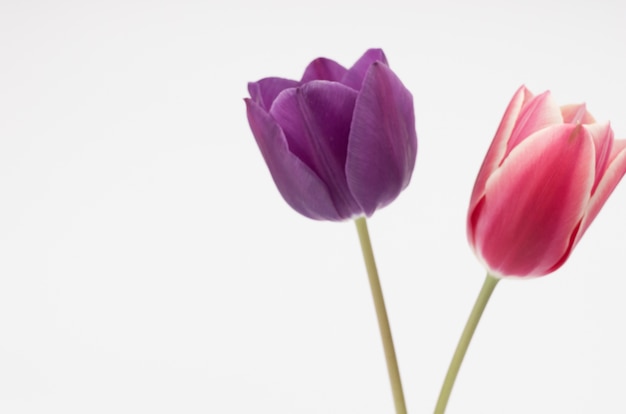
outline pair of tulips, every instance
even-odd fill
[[[249,124],[278,189],[288,204],[301,214],[313,219],[339,221],[361,216],[370,216],[378,209],[392,202],[409,183],[416,158],[417,146],[412,96],[389,67],[382,50],[368,50],[349,70],[329,59],[319,58],[310,63],[300,81],[277,78],[266,78],[248,85],[251,98],[246,99]],[[545,276],[563,264],[626,171],[626,140],[615,140],[609,123],[597,123],[583,105],[557,106],[548,91],[536,96],[522,86],[511,100],[479,172],[471,198],[467,221],[468,241],[491,275],[499,277]]]
[[[308,65],[300,81],[277,78],[266,78],[249,84],[250,98],[246,99],[248,122],[276,185],[286,202],[299,213],[312,219],[338,221],[369,216],[395,199],[409,184],[416,158],[417,144],[412,95],[389,67],[382,49],[370,49],[349,70],[330,59],[318,58]],[[548,91],[536,96],[523,86],[513,95],[476,179],[467,214],[467,234],[470,245],[492,279],[541,276],[549,274],[563,265],[626,171],[626,140],[615,140],[609,123],[597,123],[583,105],[558,106]]]

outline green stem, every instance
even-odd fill
[[[440,393],[434,413],[437,414],[444,414],[453,386],[471,340],[485,308],[494,289],[500,279],[487,274],[485,280],[463,331],[449,367],[443,384]]]
[[[398,365],[395,353],[391,331],[385,306],[382,290],[379,279],[369,235],[366,219],[362,217],[355,220],[356,225],[370,284],[380,331],[384,350],[387,367],[397,414],[407,414]]]

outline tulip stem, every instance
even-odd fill
[[[490,298],[492,293],[500,279],[487,274],[479,294],[460,338],[441,389],[439,397],[434,413],[437,414],[444,414],[453,386],[471,340],[485,308]]]
[[[400,374],[397,361],[390,327],[380,282],[370,239],[366,220],[363,216],[355,220],[355,221],[371,289],[383,345],[388,372],[392,390],[394,402],[397,414],[406,414],[407,412],[401,381]]]

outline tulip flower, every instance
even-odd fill
[[[499,277],[514,276],[520,277],[545,275],[556,270],[564,263],[626,171],[626,140],[614,140],[610,123],[596,123],[583,104],[558,107],[548,92],[535,96],[523,86],[518,90],[508,107],[478,175],[471,198],[467,222],[467,231],[470,244],[491,275]]]
[[[417,144],[412,95],[388,66],[386,57],[381,49],[369,49],[349,70],[329,59],[319,57],[308,65],[300,81],[271,77],[248,84],[250,98],[245,99],[249,124],[277,188],[287,203],[299,213],[311,219],[335,221],[354,219],[363,253],[378,320],[393,396],[397,414],[406,414],[406,407],[388,319],[365,218],[394,200],[409,184],[416,158]]]
[[[248,84],[250,98],[245,99],[250,127],[277,187],[286,202],[299,213],[312,219],[336,221],[371,215],[394,200],[409,183],[416,159],[417,143],[412,96],[389,67],[383,50],[370,48],[349,70],[329,59],[319,57],[308,65],[300,81],[271,77]]]
[[[533,277],[547,275],[563,265],[610,195],[626,172],[626,140],[615,140],[609,123],[597,123],[583,104],[558,107],[548,91],[536,96],[522,86],[516,93],[508,106],[477,177],[471,198],[467,219],[467,232],[470,245],[486,268],[488,273],[460,339],[442,387],[434,414],[444,413],[455,380],[472,337],[489,299],[499,280],[506,277]]]

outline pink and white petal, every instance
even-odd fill
[[[273,102],[282,91],[289,88],[297,87],[300,84],[296,81],[288,79],[273,77],[262,79],[256,82],[252,82],[248,83],[248,89],[251,99],[268,112]]]
[[[301,214],[312,219],[338,221],[346,218],[340,216],[335,208],[327,187],[312,170],[293,154],[289,151],[286,139],[281,129],[268,113],[258,104],[250,99],[245,99],[249,124],[261,152],[265,160],[274,181],[279,191],[287,203],[295,210]]]
[[[548,274],[569,250],[573,234],[584,214],[593,182],[594,164],[594,152],[592,140],[584,129],[571,125],[559,125],[543,129],[529,137],[515,148],[504,163],[488,180],[484,197],[477,210],[478,216],[473,218],[475,224],[474,247],[478,255],[494,274],[508,276],[537,276]]]
[[[323,80],[340,82],[348,70],[338,63],[330,59],[324,58],[318,58],[310,63],[305,70],[302,78],[301,83],[309,82],[315,80]]]
[[[583,104],[572,104],[561,106],[561,112],[563,119],[563,123],[570,123],[577,124],[575,123],[590,124],[595,123],[595,120],[591,114],[586,110],[586,106],[583,102]]]
[[[417,151],[417,139],[412,95],[404,86],[398,77],[384,63],[376,62],[370,67],[356,102],[350,132],[346,165],[346,172],[349,188],[367,216],[394,200],[409,183],[415,163]]]
[[[608,165],[589,202],[579,231],[574,242],[577,243],[601,210],[610,195],[614,190],[626,172],[626,140],[614,140],[609,160]]]
[[[508,105],[492,142],[488,150],[477,176],[470,200],[467,228],[468,230],[468,237],[471,244],[473,239],[473,228],[469,219],[473,214],[475,208],[484,195],[485,187],[487,181],[491,175],[499,166],[505,155],[508,140],[517,120],[520,112],[527,101],[533,98],[532,94],[523,84],[516,92]]]
[[[552,97],[549,91],[536,96],[526,103],[519,114],[517,121],[507,145],[507,150],[504,158],[521,142],[532,134],[546,127],[563,123],[561,111]]]
[[[341,82],[342,83],[356,90],[360,90],[368,70],[373,63],[377,61],[388,65],[386,57],[382,49],[369,49],[358,60],[345,74]]]
[[[592,195],[595,190],[607,167],[611,154],[614,139],[613,132],[609,123],[597,124],[599,123],[593,123],[595,124],[583,125],[583,126],[589,133],[593,139],[596,153],[596,162],[594,186],[592,190]]]

